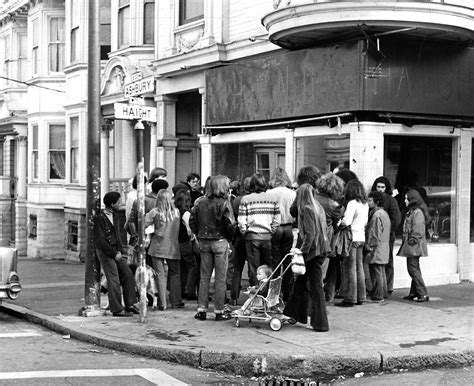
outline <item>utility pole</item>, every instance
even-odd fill
[[[99,27],[99,0],[89,0],[88,62],[88,76],[87,127],[87,153],[86,162],[87,166],[86,211],[86,246],[85,269],[85,305],[78,313],[83,316],[103,315],[104,311],[100,309],[100,265],[96,256],[94,238],[94,216],[100,209],[100,180],[99,176],[100,168],[100,78]]]
[[[146,289],[146,262],[144,242],[144,200],[145,193],[144,174],[144,161],[143,138],[144,125],[140,120],[134,125],[137,141],[137,156],[138,160],[137,175],[137,207],[138,227],[137,231],[138,235],[139,257],[139,277],[140,309],[140,322],[146,322],[147,310],[147,302],[148,304]]]

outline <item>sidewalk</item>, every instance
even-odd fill
[[[326,333],[315,332],[300,324],[284,324],[280,331],[272,331],[266,322],[241,320],[240,327],[235,327],[234,320],[218,322],[213,320],[213,313],[208,313],[208,321],[198,321],[193,318],[197,302],[187,302],[184,309],[152,312],[149,307],[147,323],[140,323],[137,315],[130,318],[115,318],[111,316],[79,317],[77,312],[84,304],[84,265],[58,261],[19,259],[18,266],[23,291],[17,301],[4,301],[0,306],[0,311],[16,314],[30,321],[80,340],[115,349],[168,361],[249,376],[259,373],[286,377],[320,379],[344,374],[389,372],[401,369],[412,369],[467,366],[473,363],[473,347],[474,283],[466,283],[428,288],[431,301],[425,304],[401,300],[408,290],[395,290],[389,301],[381,304],[368,303],[350,308],[342,308],[328,305],[330,331]],[[103,308],[108,300],[103,297]]]

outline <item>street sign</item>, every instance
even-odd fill
[[[141,80],[143,77],[141,72],[136,72],[130,75],[132,83],[133,82]]]
[[[114,103],[114,115],[116,119],[135,120],[139,120],[151,122],[156,122],[156,115],[157,111],[155,107],[144,106],[138,105],[128,105],[124,103]]]
[[[154,92],[155,89],[154,76],[150,76],[145,78],[144,78],[125,85],[124,86],[124,94],[126,98],[131,98],[129,97],[138,96],[147,93]]]
[[[130,97],[129,102],[129,103],[133,105],[138,105],[145,106],[146,104],[145,99],[142,97]]]

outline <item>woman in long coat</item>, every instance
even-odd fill
[[[427,207],[421,196],[417,190],[412,189],[407,192],[405,199],[405,203],[408,209],[404,220],[402,244],[397,254],[399,256],[407,256],[407,270],[412,280],[410,292],[404,299],[422,302],[429,301],[429,297],[427,291],[421,272],[419,261],[420,256],[428,256],[426,237],[426,223],[430,220]]]
[[[369,192],[368,199],[368,203],[370,208],[368,224],[366,230],[366,243],[364,248],[369,266],[371,282],[370,291],[371,302],[383,302],[384,298],[388,297],[387,284],[387,280],[385,270],[385,265],[389,263],[389,249],[391,229],[391,224],[389,216],[383,207],[384,204],[383,193],[377,191]]]
[[[323,289],[322,277],[323,273],[322,267],[326,254],[330,250],[327,238],[326,221],[324,209],[314,198],[314,192],[312,186],[308,184],[302,184],[298,190],[297,197],[298,219],[298,226],[302,243],[300,248],[304,257],[306,268],[306,273],[297,277],[292,292],[286,305],[283,313],[301,323],[307,324],[308,308],[311,316],[311,325],[314,330],[323,332],[329,330],[326,307],[325,297]],[[309,294],[306,286],[309,282]]]

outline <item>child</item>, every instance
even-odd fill
[[[164,189],[160,189],[157,195],[155,207],[145,215],[145,228],[154,223],[154,232],[152,235],[148,253],[152,257],[153,267],[158,275],[158,280],[159,298],[160,304],[158,308],[163,311],[167,308],[166,299],[167,280],[169,276],[170,303],[172,308],[182,308],[183,306],[181,295],[180,270],[180,253],[178,236],[180,224],[180,214],[178,209],[174,206],[171,193]]]
[[[244,293],[253,295],[257,294],[263,296],[261,297],[266,297],[268,293],[269,283],[269,279],[272,273],[272,269],[267,265],[262,265],[257,268],[256,274],[258,282],[258,286],[250,286]],[[250,315],[250,307],[263,307],[263,302],[261,298],[257,296],[250,296],[241,308],[233,312],[233,316]]]

